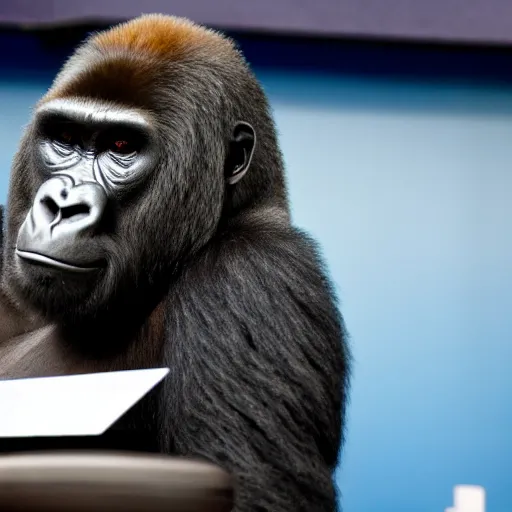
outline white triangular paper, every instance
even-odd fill
[[[0,438],[76,436],[88,436],[101,435],[116,421],[142,398],[168,374],[169,368],[151,369],[52,377],[9,380],[0,381]]]

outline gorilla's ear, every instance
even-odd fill
[[[252,126],[245,122],[238,122],[234,128],[232,137],[230,141],[229,152],[225,166],[225,174],[228,184],[233,185],[240,181],[249,169],[252,159],[256,142],[256,135]]]

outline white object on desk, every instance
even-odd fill
[[[485,489],[480,486],[461,485],[454,487],[453,498],[454,502],[454,506],[445,509],[445,512],[485,512]]]
[[[63,436],[90,436],[101,435],[116,421],[139,401],[168,374],[169,368],[123,371],[66,376],[5,380],[0,381],[0,438],[46,437]]]

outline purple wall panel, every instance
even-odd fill
[[[53,0],[0,0],[0,22],[13,22],[21,24],[31,23],[52,22],[54,19],[54,13]]]
[[[285,33],[336,36],[348,36],[488,43],[512,43],[512,2],[508,0],[86,0],[0,0],[0,22],[8,23],[89,22],[110,22],[135,16],[143,12],[165,12],[188,17],[196,21],[225,29],[267,31]]]

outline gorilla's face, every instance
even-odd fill
[[[16,247],[17,260],[21,270],[32,279],[49,273],[96,274],[108,266],[109,252],[103,241],[108,232],[109,206],[113,206],[155,172],[157,161],[155,138],[150,122],[138,113],[116,109],[94,110],[74,101],[58,101],[42,106],[37,113],[34,129],[34,159],[33,166],[42,181],[34,197],[33,202],[18,232]]]
[[[138,293],[144,295],[169,278],[173,265],[200,248],[214,233],[221,213],[224,185],[221,155],[210,154],[210,161],[218,170],[199,177],[201,162],[207,157],[193,158],[193,142],[186,140],[186,133],[173,133],[157,119],[144,112],[95,101],[57,99],[43,104],[37,111],[32,125],[24,139],[14,165],[11,184],[8,234],[7,263],[15,290],[38,309],[53,318],[85,316],[118,300],[127,300]]]

